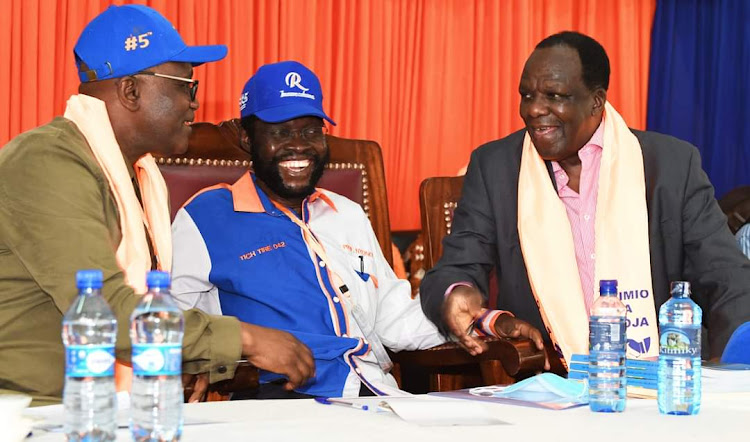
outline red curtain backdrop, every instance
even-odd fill
[[[563,30],[579,30],[601,41],[610,56],[613,71],[609,99],[633,128],[645,128],[650,35],[656,0],[307,0],[156,0],[135,2],[100,0],[0,0],[0,146],[21,132],[45,123],[63,111],[67,97],[76,91],[78,82],[72,52],[78,36],[87,22],[110,4],[143,3],[158,9],[176,26],[188,44],[227,44],[230,52],[226,60],[197,68],[195,74],[201,81],[199,120],[214,122],[238,116],[237,99],[244,83],[261,64],[293,58],[311,67],[322,80],[326,110],[339,125],[331,130],[337,136],[377,140],[383,148],[393,230],[419,229],[418,186],[428,176],[453,175],[467,163],[471,151],[479,145],[521,128],[517,87],[524,62],[537,42],[548,35]]]

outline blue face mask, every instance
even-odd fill
[[[588,403],[588,389],[586,383],[576,380],[566,379],[551,373],[543,373],[500,389],[489,387],[472,388],[471,393],[475,395],[511,399],[536,403],[549,403],[584,404]]]

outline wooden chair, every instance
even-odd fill
[[[218,183],[233,183],[253,165],[250,156],[240,145],[241,127],[238,118],[215,125],[211,123],[194,123],[187,153],[170,157],[157,157],[157,161],[170,191],[171,216],[173,217],[182,205],[199,190]],[[369,218],[386,260],[392,265],[391,235],[382,156],[379,144],[372,141],[344,139],[327,134],[327,140],[330,152],[330,160],[318,186],[337,192],[360,204]]]
[[[722,210],[727,216],[728,225],[733,234],[737,232],[742,226],[750,221],[750,186],[741,186],[734,189],[729,192],[719,200],[719,204]]]
[[[241,146],[241,128],[237,119],[215,125],[211,123],[195,123],[187,152],[181,155],[156,159],[170,191],[171,216],[195,193],[201,189],[221,182],[232,183],[253,166],[250,156]],[[372,141],[342,139],[328,135],[327,139],[330,152],[330,162],[318,186],[329,189],[345,196],[360,204],[367,213],[386,259],[392,266],[391,236],[382,156],[379,145]],[[429,383],[435,385],[429,390],[446,389],[447,381],[433,382],[432,366],[444,357],[449,365],[448,371],[467,368],[455,362],[464,360],[470,356],[454,344],[447,344],[428,350],[398,353],[396,359],[403,362],[403,370],[417,383],[430,379]],[[496,359],[487,363],[496,365],[498,359],[504,360],[510,372],[515,373],[527,366],[534,357],[522,342],[515,346],[499,339],[490,352],[480,359]],[[210,386],[209,400],[225,400],[231,392],[256,388],[258,381],[257,369],[247,364],[240,364],[234,379]],[[397,368],[394,372],[398,380],[401,371]],[[447,374],[438,379],[448,379]]]
[[[450,233],[452,224],[453,214],[460,198],[464,176],[455,176],[453,177],[435,177],[425,179],[420,186],[420,207],[422,226],[422,236],[424,243],[424,265],[426,270],[434,267],[441,256],[443,251],[442,239]]]
[[[414,296],[418,292],[419,286],[426,271],[434,266],[442,255],[442,239],[450,233],[453,214],[460,197],[464,176],[427,178],[420,184],[420,205],[422,229],[413,243],[411,243],[407,251],[409,259],[409,280]]]
[[[238,118],[215,125],[211,123],[194,123],[187,152],[180,155],[155,158],[170,191],[170,206],[172,219],[183,204],[200,189],[219,183],[233,183],[253,165],[250,156],[241,146],[241,128]],[[330,152],[330,161],[318,186],[332,190],[360,204],[369,218],[386,260],[392,265],[391,237],[382,155],[379,145],[372,141],[344,139],[328,135],[327,140]],[[258,369],[243,361],[239,366],[233,379],[210,385],[207,400],[227,400],[232,392],[252,389],[258,387]],[[185,387],[186,398],[192,391],[192,384]]]
[[[246,361],[241,361],[238,366],[232,379],[225,380],[210,385],[207,394],[206,401],[226,401],[230,399],[232,393],[239,391],[243,391],[258,388],[259,384],[259,373],[258,369]],[[193,393],[196,378],[184,385],[184,399],[186,403]]]
[[[481,385],[502,384],[509,384],[543,369],[545,357],[544,352],[538,350],[530,340],[518,340],[491,338],[485,338],[490,350],[474,358],[454,343],[449,343],[427,350],[415,352],[402,352],[394,355],[394,361],[398,362],[401,368],[402,387],[410,391],[429,389],[429,391],[445,391]],[[420,205],[422,224],[421,243],[410,246],[416,251],[417,262],[422,264],[425,272],[436,264],[443,252],[442,239],[450,234],[454,212],[460,199],[464,176],[427,178],[420,186]],[[497,286],[495,276],[490,276],[490,293],[497,293]],[[494,296],[489,296],[490,308],[494,308]],[[427,386],[422,380],[425,376],[430,380]],[[412,274],[416,271],[412,265]]]

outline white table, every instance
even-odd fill
[[[570,441],[579,442],[588,440],[633,442],[638,441],[750,441],[750,394],[731,394],[704,398],[700,413],[696,416],[667,416],[658,414],[655,400],[629,399],[624,413],[618,414],[591,413],[587,407],[557,411],[490,403],[482,403],[490,413],[509,425],[475,426],[421,427],[404,421],[392,414],[374,413],[344,407],[318,404],[311,400],[240,401],[196,404],[186,404],[184,411],[186,419],[210,420],[214,423],[184,426],[182,441],[208,441],[241,440],[264,441],[361,441],[388,442],[392,441],[431,442],[435,441],[464,442],[476,437],[491,437],[509,441]],[[62,434],[35,431],[29,442],[56,441],[65,440]],[[42,407],[30,412],[42,416],[52,416],[60,413],[60,408]],[[118,441],[129,441],[129,432],[118,429]]]

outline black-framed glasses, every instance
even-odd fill
[[[197,93],[199,82],[198,80],[174,76],[147,71],[142,71],[132,75],[147,75],[179,81],[184,82],[190,84],[188,89],[191,101],[195,101]]]
[[[289,141],[298,136],[307,141],[314,142],[319,142],[323,140],[327,130],[326,126],[311,126],[298,130],[294,130],[286,128],[271,128],[266,131],[267,136],[277,141],[282,142]]]

